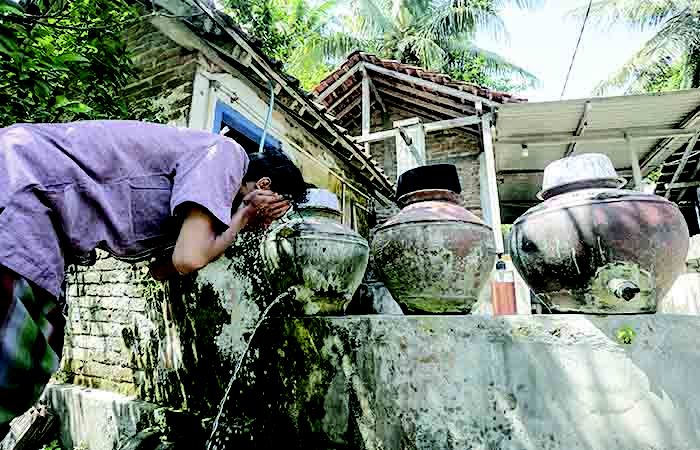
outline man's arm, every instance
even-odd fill
[[[184,220],[173,252],[172,257],[158,260],[151,265],[151,273],[154,278],[162,280],[176,274],[184,275],[200,269],[220,257],[223,253],[234,241],[238,233],[254,218],[259,215],[266,219],[277,219],[288,209],[289,204],[276,194],[268,191],[255,191],[244,198],[245,206],[241,208],[234,214],[227,230],[217,235],[214,219],[204,208],[194,205],[189,210]]]

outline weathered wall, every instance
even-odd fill
[[[127,98],[132,108],[156,111],[158,121],[165,122],[180,126],[186,126],[188,121],[192,95],[194,75],[198,64],[196,51],[182,47],[159,31],[149,21],[142,21],[128,31],[126,37],[128,46],[133,55],[133,60],[138,74],[137,79],[127,87]]]
[[[230,448],[340,449],[605,450],[687,450],[700,448],[700,415],[697,408],[700,394],[693,388],[700,365],[700,321],[694,317],[648,315],[629,317],[554,316],[487,318],[473,317],[385,317],[317,318],[268,321],[255,340],[253,357],[246,363],[227,408],[228,415],[220,439],[227,437]]]
[[[261,313],[275,298],[260,269],[259,246],[260,233],[245,233],[221,258],[193,275],[171,280],[163,285],[148,276],[146,265],[129,266],[101,253],[95,266],[89,268],[73,267],[69,269],[67,299],[70,305],[62,365],[54,380],[114,391],[165,406],[211,415],[220,399],[233,367]]]
[[[478,216],[482,215],[480,200],[479,165],[479,155],[481,151],[480,142],[476,136],[457,130],[447,130],[428,134],[425,138],[427,163],[432,164],[444,163],[453,164],[457,167],[462,187],[462,198],[466,207]],[[384,164],[384,169],[390,179],[395,180],[397,175],[395,139],[387,139],[370,145],[370,152],[376,160]],[[372,117],[372,132],[381,131],[391,128],[394,122],[414,117],[412,114],[389,107],[389,117],[383,117],[380,110],[375,106]],[[361,130],[356,127],[350,133],[354,135],[361,135]],[[425,123],[433,120],[431,119],[424,119]]]
[[[660,302],[657,313],[676,314],[700,315],[700,235],[691,236],[688,256],[686,260],[686,272],[677,279],[666,297]]]

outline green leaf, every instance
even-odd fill
[[[79,54],[75,53],[68,53],[60,55],[56,58],[59,62],[67,63],[73,62],[78,63],[89,63],[90,61],[89,59]]]
[[[60,108],[72,102],[65,97],[66,96],[60,95],[56,97],[55,107],[58,108]]]
[[[0,53],[4,53],[10,55],[14,54],[18,48],[15,42],[9,38],[5,36],[0,35]]]
[[[49,96],[51,91],[49,84],[41,80],[36,80],[34,88],[34,92],[36,96],[41,98],[44,97],[44,98]]]
[[[88,113],[92,111],[92,108],[85,104],[80,102],[74,102],[76,103],[71,103],[65,106],[64,109],[76,113]]]
[[[0,15],[5,14],[13,14],[22,15],[24,14],[20,7],[18,5],[14,4],[11,2],[7,2],[7,3],[0,1]]]

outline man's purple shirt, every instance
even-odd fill
[[[0,130],[0,264],[29,279],[55,296],[59,296],[66,261],[88,254],[96,248],[102,248],[117,257],[135,260],[144,259],[154,251],[172,246],[176,238],[182,219],[177,216],[178,206],[191,201],[208,210],[223,227],[230,223],[232,204],[248,166],[248,158],[244,150],[232,140],[210,133],[133,121],[89,121],[63,124],[19,124]]]

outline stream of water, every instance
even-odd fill
[[[236,365],[233,373],[223,397],[219,405],[218,412],[213,425],[211,434],[208,440],[206,448],[208,450],[218,450],[218,447],[213,447],[214,443],[214,436],[215,436],[220,423],[226,402],[229,398],[230,392],[234,383],[237,378],[240,369],[246,357],[251,344],[259,327],[264,321],[272,308],[289,294],[287,293],[283,293],[273,300],[262,313],[257,323],[253,329],[250,337]]]

